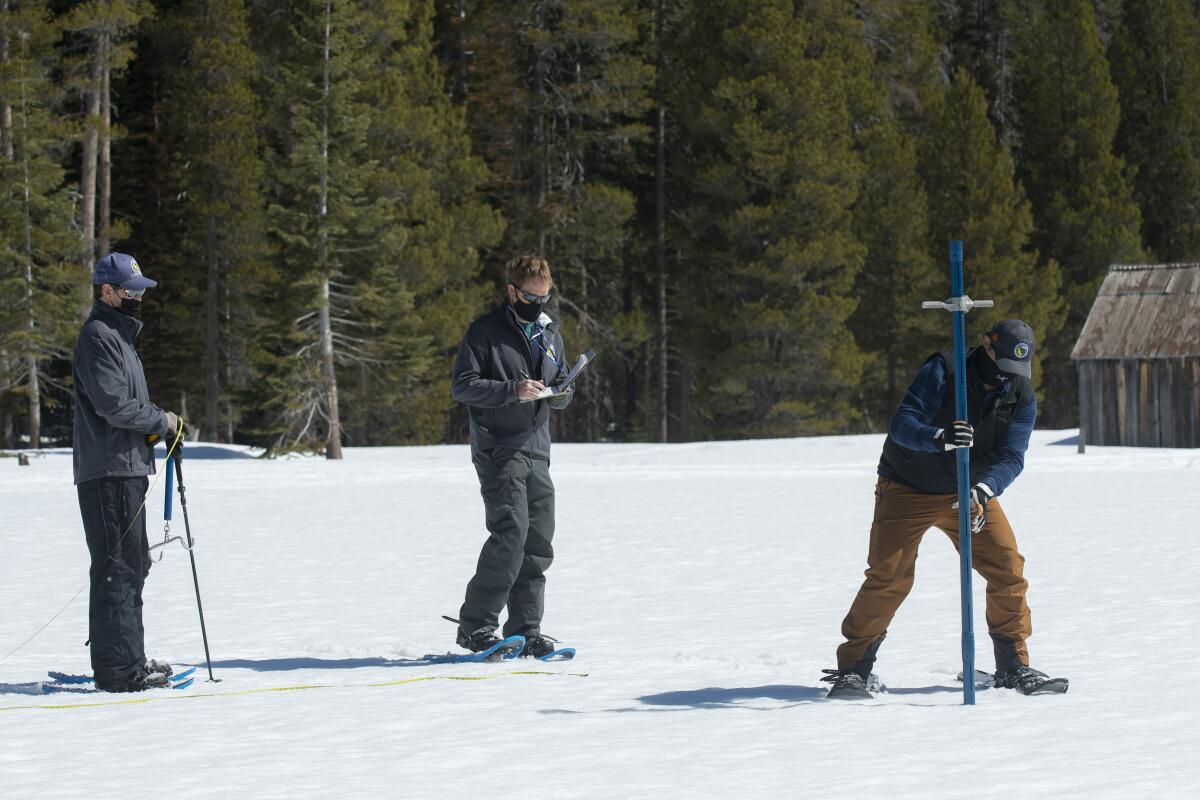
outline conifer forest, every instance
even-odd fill
[[[449,396],[450,366],[468,323],[500,301],[505,260],[524,253],[548,257],[569,358],[591,346],[598,352],[568,412],[553,415],[556,441],[681,441],[882,431],[917,367],[950,340],[948,315],[921,311],[920,302],[948,296],[948,240],[964,240],[967,294],[996,301],[968,318],[969,344],[997,320],[1021,317],[1038,333],[1035,369],[1041,428],[1077,425],[1078,398],[1071,350],[1109,263],[1200,261],[1200,0],[0,0],[0,447],[70,446],[72,421],[71,360],[76,335],[92,304],[90,267],[110,250],[130,253],[159,285],[147,293],[139,348],[155,404],[181,413],[205,440],[339,455],[343,446],[465,442],[466,414]]]

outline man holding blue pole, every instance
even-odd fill
[[[996,656],[995,684],[1029,694],[1040,691],[1065,691],[1067,683],[1030,668],[1026,641],[1033,631],[1021,556],[1012,530],[998,498],[1023,470],[1024,458],[1036,417],[1036,396],[1030,380],[1035,334],[1021,320],[1006,320],[992,328],[966,357],[968,419],[956,419],[952,355],[948,352],[935,353],[926,360],[893,417],[879,466],[866,578],[841,626],[846,641],[837,649],[837,670],[826,670],[830,698],[869,698],[873,689],[872,666],[893,617],[913,586],[918,546],[929,527],[941,528],[957,547],[959,540],[956,449],[970,447],[971,519],[974,569],[987,581],[986,617]]]

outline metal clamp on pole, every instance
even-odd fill
[[[922,308],[926,310],[933,310],[942,309],[952,312],[968,312],[974,308],[990,308],[994,306],[994,302],[990,300],[983,300],[975,301],[965,294],[960,297],[951,298],[945,301],[923,301]]]
[[[164,509],[164,522],[163,541],[152,545],[148,548],[155,563],[161,563],[165,552],[153,552],[175,542],[179,543],[185,551],[191,551],[191,545],[180,535],[170,536],[170,525],[172,518],[172,499],[174,478],[173,465],[174,456],[168,455],[165,466],[166,478]]]

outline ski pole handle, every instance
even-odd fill
[[[165,463],[166,477],[164,512],[164,520],[169,522],[172,518],[172,504],[174,477],[173,466],[173,456],[168,456]]]

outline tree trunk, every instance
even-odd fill
[[[219,324],[218,320],[220,280],[217,252],[217,219],[211,214],[208,218],[205,246],[207,266],[206,317],[205,342],[205,374],[204,433],[216,441],[220,441],[218,405],[220,391]]]
[[[10,161],[14,160],[14,154],[12,137],[13,127],[12,106],[7,102],[7,98],[0,98],[0,156]],[[9,61],[9,39],[6,27],[4,35],[0,37],[0,64],[8,65]],[[10,0],[0,0],[0,15],[7,18],[9,14]]]
[[[458,103],[466,103],[468,95],[468,67],[466,33],[466,0],[458,0],[457,25],[456,83],[452,97]]]
[[[545,252],[546,230],[544,212],[547,190],[548,157],[546,152],[545,117],[547,102],[546,71],[544,45],[535,43],[535,86],[536,106],[534,110],[534,169],[535,173],[537,253],[542,256]],[[542,2],[535,4],[535,14],[534,25],[536,30],[542,31],[544,27],[544,11]]]
[[[9,450],[15,449],[14,422],[14,418],[6,402],[0,412],[0,447]],[[4,402],[1,397],[0,402]]]
[[[333,344],[330,302],[330,287],[329,278],[324,278],[321,283],[318,322],[321,341],[321,365],[323,388],[328,418],[328,431],[326,443],[326,456],[330,459],[342,459],[341,430],[338,403],[338,393]]]
[[[667,68],[665,40],[665,19],[667,0],[659,0],[656,24],[657,54],[656,77],[656,146],[655,191],[656,216],[655,225],[655,256],[657,280],[656,290],[657,388],[657,440],[664,443],[669,441],[668,421],[669,417],[668,399],[669,379],[669,334],[667,318],[666,229],[665,187],[666,151],[666,101],[665,78]]]
[[[222,285],[222,331],[227,334],[224,338],[223,359],[224,371],[224,386],[228,389],[234,386],[234,352],[229,332],[233,330],[232,325],[231,302],[229,280],[223,280]],[[225,410],[225,436],[224,441],[232,444],[235,440],[235,409],[232,397],[227,396]],[[223,275],[229,276],[232,271],[227,260],[224,265]]]
[[[338,394],[334,355],[331,306],[328,228],[329,134],[331,2],[327,1],[325,7],[325,23],[323,57],[323,87],[321,111],[321,123],[318,225],[318,249],[317,256],[322,276],[320,287],[318,321],[321,350],[322,385],[327,417],[326,457],[330,459],[342,459],[341,430],[338,403]]]
[[[36,334],[37,324],[34,291],[31,188],[30,184],[29,163],[30,156],[27,96],[25,76],[21,75],[21,126],[23,142],[21,153],[23,184],[23,245],[26,312],[26,328],[29,339],[28,344],[29,350],[25,358],[26,363],[30,446],[36,449],[41,448],[40,433],[41,424],[39,360],[37,351]]]
[[[110,84],[111,70],[110,64],[111,56],[110,51],[112,45],[109,34],[105,33],[102,37],[103,47],[103,60],[101,71],[100,104],[98,155],[98,195],[96,255],[102,257],[108,254],[111,248],[111,88]]]
[[[82,151],[80,220],[81,240],[80,262],[83,269],[91,273],[95,259],[96,187],[97,183],[97,153],[99,138],[100,97],[101,77],[101,55],[99,34],[90,47],[89,84],[85,94],[87,109]]]

